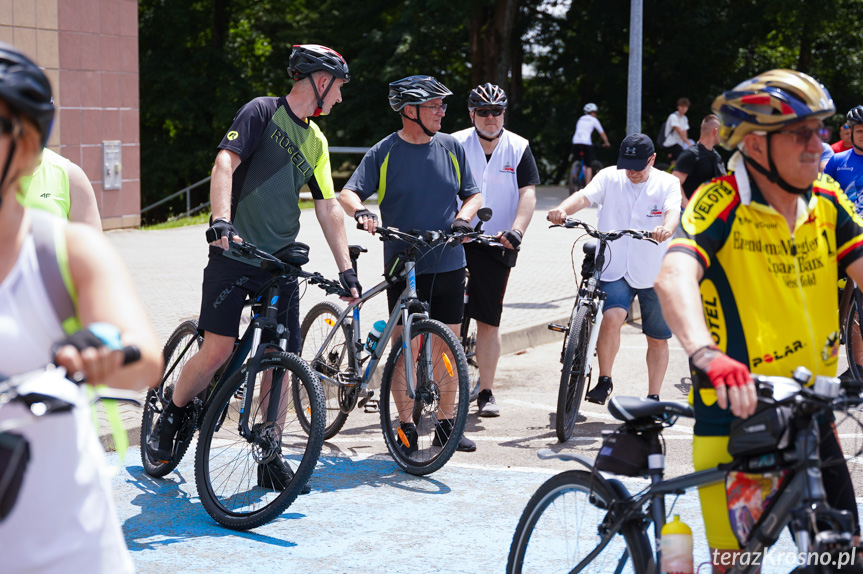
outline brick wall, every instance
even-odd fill
[[[136,0],[0,0],[0,40],[11,43],[35,59],[38,64],[44,67],[53,87],[57,112],[49,146],[82,167],[93,185],[105,229],[135,226],[140,224],[140,162],[138,72],[138,17]],[[103,190],[102,141],[122,141],[121,190]]]

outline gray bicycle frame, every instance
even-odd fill
[[[743,551],[752,556],[764,556],[764,549],[774,544],[785,527],[791,520],[793,512],[799,508],[809,508],[826,503],[826,495],[821,478],[820,461],[818,453],[819,437],[818,425],[814,418],[807,428],[798,430],[795,440],[795,451],[799,462],[790,479],[784,481],[770,506],[753,527],[751,539]],[[573,568],[572,572],[579,572],[591,562],[621,530],[625,522],[630,521],[643,505],[650,499],[650,517],[654,527],[654,557],[658,565],[661,561],[661,530],[665,523],[665,495],[680,494],[686,490],[725,481],[727,474],[734,469],[718,467],[664,480],[665,455],[660,454],[649,455],[649,461],[651,485],[647,490],[636,496],[628,498],[625,509],[616,511],[618,515],[594,550]],[[607,479],[595,470],[593,461],[581,455],[554,454],[540,457],[575,461],[591,470],[595,479],[606,484],[610,492],[619,492],[624,486],[615,478]],[[806,530],[793,532],[799,553],[806,555],[811,551],[811,541]],[[735,565],[727,574],[745,574],[754,571],[761,564]],[[629,555],[625,551],[614,574],[620,574]]]
[[[361,336],[360,311],[363,304],[387,289],[389,285],[388,281],[383,281],[369,290],[357,301],[348,305],[337,320],[310,364],[314,366],[342,325],[351,326],[348,330],[352,338],[349,345],[348,357],[350,370],[357,374],[361,379],[362,389],[367,386],[381,359],[394,330],[400,318],[404,327],[402,337],[402,350],[408,363],[405,373],[408,397],[414,400],[416,386],[413,354],[409,352],[408,343],[412,338],[412,325],[415,320],[430,318],[427,313],[410,313],[408,302],[417,299],[415,262],[408,260],[405,264],[406,286],[391,314],[376,346],[371,352],[365,371],[361,376],[362,364],[360,357],[363,347]],[[342,386],[353,384],[338,380],[318,372],[319,376],[327,382]],[[421,360],[426,361],[430,373],[432,363],[431,350],[427,349]]]

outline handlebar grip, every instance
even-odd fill
[[[364,230],[365,228],[363,223],[356,222],[356,228],[359,230]]]
[[[128,345],[130,346],[125,346],[122,350],[124,356],[123,359],[123,365],[127,365],[139,361],[141,358],[141,352],[138,346],[134,345]]]
[[[215,230],[211,228],[207,228],[205,232],[207,242],[210,243],[217,241],[219,239]]]

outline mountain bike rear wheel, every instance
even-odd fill
[[[530,499],[521,516],[512,541],[506,569],[507,574],[527,574],[537,572],[570,572],[596,548],[601,540],[600,534],[611,503],[617,499],[606,485],[593,479],[588,471],[574,470],[556,475],[544,483]],[[650,571],[653,561],[648,536],[634,524],[625,524],[620,532],[614,535],[609,542],[580,572],[606,574],[618,571],[630,574],[644,574]]]
[[[301,327],[302,348],[301,355],[310,365],[314,371],[333,378],[348,368],[349,334],[343,323],[328,344],[326,349],[320,350],[324,342],[332,330],[343,310],[337,305],[327,300],[313,306],[303,319]],[[344,425],[349,415],[343,411],[341,396],[349,389],[322,379],[321,383],[324,396],[326,418],[324,438],[329,439],[337,435]],[[308,398],[304,395],[302,386],[293,386],[295,404],[306,405]],[[298,410],[298,418],[304,429],[308,431],[309,425],[307,409],[302,408]]]
[[[407,397],[407,385],[405,377],[405,359],[401,337],[390,354],[382,377],[380,406],[381,424],[387,448],[398,465],[410,474],[425,475],[440,469],[453,455],[463,434],[469,408],[468,373],[467,362],[461,345],[448,326],[434,320],[422,320],[412,323],[412,343],[407,347],[418,357],[415,362],[415,399]],[[401,428],[401,422],[415,424],[416,437],[408,437]],[[440,421],[449,421],[442,424],[440,432],[436,427]]]
[[[202,423],[196,455],[195,474],[199,497],[205,509],[220,524],[236,530],[246,530],[265,524],[280,515],[297,497],[313,472],[323,445],[324,414],[323,397],[318,377],[304,361],[292,353],[272,353],[262,358],[258,372],[250,376],[248,363],[229,377],[216,393]],[[310,433],[306,433],[299,421],[293,394],[285,385],[301,384],[310,400],[304,407],[309,409]],[[247,393],[254,393],[247,421],[250,436],[241,436],[240,427]],[[282,391],[277,413],[269,417],[270,389],[280,387]],[[273,472],[272,465],[287,466],[293,476]],[[283,481],[284,490],[273,489],[272,483],[276,480]]]
[[[581,402],[586,390],[585,385],[587,368],[592,357],[587,357],[587,348],[589,343],[592,324],[590,320],[590,308],[583,305],[577,312],[575,317],[570,325],[563,360],[563,364],[559,387],[556,420],[556,430],[559,441],[564,442],[571,437],[577,418]]]
[[[161,463],[151,460],[147,452],[147,443],[153,433],[157,432],[158,419],[172,397],[175,384],[187,361],[197,353],[203,341],[203,337],[198,332],[197,320],[187,320],[180,324],[170,336],[163,349],[165,369],[159,386],[148,391],[144,402],[140,438],[140,449],[142,464],[148,475],[155,477],[162,477],[173,471],[181,461],[190,444],[195,432],[195,420],[186,420],[179,431],[175,442],[174,455],[170,463]]]

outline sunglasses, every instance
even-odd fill
[[[778,131],[775,133],[784,134],[789,134],[794,135],[796,144],[803,145],[808,143],[813,136],[817,136],[819,132],[822,128],[818,128],[814,129],[806,127],[803,127],[796,130]]]
[[[476,115],[482,117],[487,117],[489,116],[498,117],[504,113],[504,110],[500,109],[478,109],[474,111]]]

